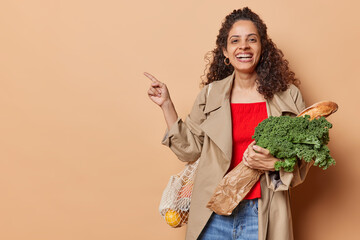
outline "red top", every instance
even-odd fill
[[[260,122],[268,117],[267,112],[266,106],[266,102],[258,102],[254,103],[231,103],[232,123],[233,145],[233,150],[232,161],[230,166],[229,171],[238,165],[242,160],[244,151],[246,150],[249,144],[253,141],[252,137],[255,131],[255,128]],[[260,179],[249,192],[244,199],[253,199],[261,197]]]

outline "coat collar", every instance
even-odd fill
[[[221,150],[230,164],[232,156],[232,122],[231,115],[230,98],[235,72],[235,70],[232,74],[220,81],[215,81],[211,83],[211,88],[208,94],[204,113],[209,117],[200,125],[203,130]],[[285,91],[274,95],[272,99],[266,101],[268,116],[280,116],[284,114],[289,113],[293,115],[297,115],[298,111],[294,102],[290,94],[286,94]]]
[[[205,108],[204,112],[206,114],[217,109],[223,105],[224,104],[224,100],[228,100],[230,99],[231,91],[235,73],[235,70],[232,74],[222,80],[218,81],[215,81],[211,83],[210,82],[211,88],[209,91]]]

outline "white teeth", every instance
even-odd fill
[[[252,56],[252,54],[239,54],[235,56],[238,58],[251,58]]]

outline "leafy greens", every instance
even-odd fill
[[[275,169],[279,171],[282,167],[286,172],[292,172],[298,159],[302,159],[306,162],[310,162],[314,159],[314,165],[326,169],[330,166],[335,164],[335,160],[330,156],[330,152],[327,146],[329,139],[329,129],[332,128],[332,124],[323,117],[316,119],[310,120],[310,116],[307,115],[303,117],[295,117],[285,116],[275,117],[271,116],[260,123],[255,129],[255,133],[252,138],[255,139],[257,145],[262,147],[268,149],[273,156],[282,160],[275,163]]]

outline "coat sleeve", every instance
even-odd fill
[[[198,95],[191,111],[184,121],[180,118],[168,129],[162,141],[162,144],[168,146],[175,154],[180,160],[185,162],[189,162],[197,160],[200,156],[202,149],[203,142],[204,138],[204,133],[200,127],[200,124],[206,119],[206,115],[204,113],[205,106],[207,94],[208,85],[206,85],[201,91]]]
[[[308,163],[302,160],[298,160],[293,172],[287,172],[282,169],[279,171],[270,172],[266,172],[266,178],[267,186],[271,189],[275,191],[287,191],[290,187],[294,187],[302,183],[305,179],[308,172],[310,168],[313,164],[312,162]],[[290,86],[290,95],[296,106],[298,113],[305,109],[305,104],[301,94],[300,90],[294,86]]]

